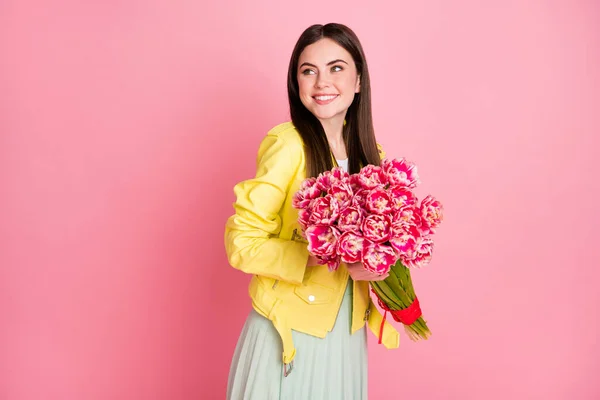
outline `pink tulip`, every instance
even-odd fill
[[[381,186],[370,191],[366,197],[365,207],[369,212],[382,215],[390,214],[392,210],[393,203],[389,193],[384,189]]]
[[[339,167],[334,167],[331,171],[332,176],[334,180],[345,183],[349,183],[350,177],[349,173],[344,170],[343,168]]]
[[[344,232],[351,231],[359,231],[363,220],[363,214],[361,208],[356,206],[350,206],[345,208],[341,211],[339,215],[337,227],[340,231]]]
[[[417,227],[413,225],[394,225],[392,229],[392,236],[389,241],[392,247],[402,258],[413,258],[416,252],[417,241],[420,236],[420,233]]]
[[[358,182],[361,187],[365,189],[373,189],[377,187],[384,186],[388,183],[388,179],[381,167],[372,165],[368,165],[363,167],[358,174]]]
[[[392,221],[390,217],[386,215],[371,214],[364,219],[362,224],[362,228],[363,236],[371,241],[375,243],[383,243],[387,241],[390,237],[391,233]]]
[[[329,193],[337,202],[341,209],[351,204],[352,200],[353,194],[352,190],[349,184],[341,181],[339,181],[334,183],[330,189]]]
[[[340,255],[343,262],[350,263],[356,263],[361,261],[362,257],[364,238],[353,232],[345,232],[338,238],[336,252]]]
[[[334,227],[323,225],[312,225],[307,228],[305,233],[308,243],[308,249],[311,254],[320,257],[329,257],[334,255],[335,251],[338,234]]]
[[[421,227],[421,218],[419,210],[416,207],[408,206],[395,212],[392,217],[392,221],[393,225],[410,226]]]
[[[417,199],[413,192],[409,189],[405,187],[398,185],[394,185],[389,188],[388,191],[392,200],[393,206],[395,211],[399,210],[406,207],[411,207],[415,206]]]
[[[433,233],[435,229],[440,225],[443,220],[443,207],[441,203],[432,196],[429,195],[423,199],[420,206],[420,214],[422,226],[422,231],[429,233]]]
[[[312,210],[310,209],[300,209],[298,213],[298,222],[304,231],[308,227],[311,214],[312,214]]]
[[[433,240],[428,236],[421,236],[417,241],[414,254],[409,258],[403,261],[404,265],[409,268],[419,268],[425,266],[430,262],[432,258],[433,248]]]
[[[341,264],[341,257],[338,255],[334,253],[334,254],[330,256],[319,257],[318,256],[320,265],[327,265],[330,271],[334,271],[338,269],[340,264]]]
[[[352,204],[357,207],[364,209],[366,208],[366,198],[369,192],[367,189],[358,189],[354,191],[354,196],[352,200]]]
[[[334,184],[339,183],[349,183],[350,179],[349,175],[343,168],[339,167],[335,167],[330,171],[326,171],[320,174],[316,179],[316,187],[320,190],[326,193],[330,193],[330,190]]]
[[[321,196],[321,192],[316,186],[316,178],[308,178],[301,183],[300,187],[293,197],[292,204],[294,208],[299,209],[304,209],[308,207],[313,199],[315,199]]]
[[[312,204],[312,210],[311,214],[309,218],[309,225],[332,225],[338,217],[339,213],[339,206],[337,202],[334,198],[329,195],[314,200]]]
[[[415,188],[420,182],[417,172],[417,168],[415,164],[410,162],[403,158],[398,159],[384,159],[381,164],[382,168],[386,175],[388,180],[391,185],[398,185],[409,188]]]
[[[381,244],[374,243],[369,241],[365,241],[365,245],[363,251],[363,256],[362,261],[366,270],[382,275],[388,273],[392,265],[397,261],[397,257],[394,251],[390,246]]]

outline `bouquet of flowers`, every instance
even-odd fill
[[[443,208],[440,202],[429,195],[419,202],[414,190],[420,182],[415,164],[402,159],[383,159],[380,166],[368,165],[352,176],[338,166],[315,177],[304,180],[293,198],[293,206],[299,210],[299,221],[303,236],[308,240],[308,251],[331,270],[336,270],[341,262],[350,263],[361,262],[367,270],[381,275],[390,274],[385,280],[369,282],[378,300],[380,307],[385,311],[384,322],[388,311],[397,322],[403,323],[408,336],[413,340],[426,339],[432,334],[424,321],[411,278],[410,269],[428,264],[432,258],[433,244],[432,235],[443,220]]]

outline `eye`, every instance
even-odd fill
[[[311,75],[315,73],[313,70],[309,69],[304,69],[306,70],[301,71],[301,74],[306,75]]]
[[[331,70],[333,71],[331,72],[339,72],[343,70],[343,67],[339,65],[335,65],[337,66],[333,66]]]

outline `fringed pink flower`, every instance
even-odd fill
[[[332,176],[334,180],[345,183],[350,183],[350,177],[349,173],[344,170],[343,168],[339,167],[334,167],[331,171]]]
[[[388,273],[392,265],[397,261],[397,257],[393,249],[389,246],[383,244],[366,241],[363,252],[362,262],[366,270],[382,275]]]
[[[373,189],[380,186],[385,186],[388,182],[388,177],[384,172],[381,167],[371,165],[367,165],[361,169],[361,170],[358,174],[358,184],[364,189]]]
[[[394,210],[397,211],[404,208],[409,207],[415,206],[417,199],[413,192],[409,189],[405,187],[398,185],[394,185],[389,188],[390,197],[392,200]]]
[[[420,233],[416,225],[394,225],[392,229],[392,236],[389,241],[392,247],[401,258],[412,259],[416,253],[417,241],[420,237]]]
[[[394,226],[398,225],[403,226],[412,226],[421,227],[421,218],[419,209],[414,207],[408,206],[404,208],[393,213],[392,222]]]
[[[317,198],[321,196],[322,192],[316,187],[316,178],[308,178],[301,183],[300,187],[293,197],[292,202],[293,207],[297,209],[306,209],[310,204],[312,200]]]
[[[349,183],[340,181],[333,183],[333,184],[329,192],[331,197],[335,199],[338,204],[340,209],[344,208],[350,205],[352,201],[353,196],[353,192],[351,187],[350,187]]]
[[[361,261],[363,253],[364,238],[360,236],[354,232],[348,232],[342,233],[337,242],[337,252],[341,257],[341,261],[348,263],[356,263]]]
[[[362,189],[358,188],[360,189],[355,190],[352,202],[353,205],[362,208],[360,209],[365,209],[366,207],[366,199],[369,192],[370,191],[366,189]]]
[[[321,258],[330,257],[335,255],[336,245],[338,233],[334,227],[323,225],[312,225],[307,228],[305,233],[308,243],[308,248],[309,252],[316,256]]]
[[[355,206],[350,206],[343,209],[339,214],[337,227],[340,231],[344,232],[351,231],[360,231],[363,219],[363,213],[362,208]]]
[[[298,222],[304,231],[305,230],[306,230],[309,224],[310,217],[312,212],[308,209],[302,209],[298,211]]]
[[[421,227],[424,232],[430,233],[434,233],[436,228],[440,225],[443,220],[443,207],[441,203],[432,196],[429,195],[423,199],[420,206]]]
[[[391,198],[390,193],[381,187],[379,187],[370,191],[367,196],[365,202],[366,208],[369,212],[382,215],[389,215],[392,211],[393,207],[393,203]]]
[[[427,236],[422,236],[417,239],[415,246],[415,251],[410,258],[403,259],[403,263],[406,267],[411,268],[419,268],[427,265],[431,261],[433,253],[433,241],[431,237]]]
[[[325,196],[314,200],[312,204],[312,211],[309,220],[309,225],[332,225],[336,220],[339,214],[339,206],[337,202],[333,197],[329,196]]]
[[[383,243],[389,240],[391,233],[392,224],[389,216],[385,215],[371,214],[366,217],[363,221],[362,226],[362,232],[364,237],[369,240],[375,243]]]
[[[415,164],[403,158],[398,159],[384,159],[382,162],[382,168],[386,175],[388,180],[391,185],[398,185],[412,189],[416,187],[420,182],[417,172],[417,168]]]

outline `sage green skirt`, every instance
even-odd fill
[[[294,331],[292,332],[296,353],[291,373],[284,378],[282,359],[282,345],[280,337],[270,321],[252,310],[246,321],[236,347],[230,369],[226,400],[367,400],[367,344],[366,327],[351,335],[353,285],[351,279],[347,286],[334,328],[324,339]]]

